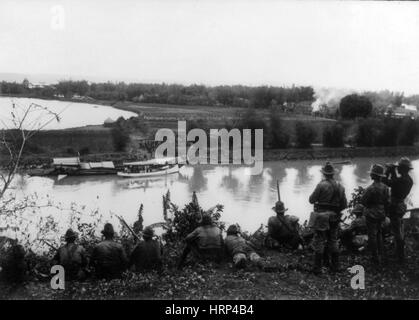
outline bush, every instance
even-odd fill
[[[372,109],[373,107],[371,101],[365,96],[354,94],[350,94],[352,95],[348,95],[341,99],[339,107],[340,116],[345,119],[354,119],[359,117],[363,117],[365,118],[371,115]]]
[[[119,126],[115,126],[111,131],[115,151],[124,151],[130,139],[128,132],[123,128]]]
[[[193,194],[191,202],[185,205],[185,206],[181,211],[177,206],[170,202],[170,196],[169,192],[163,198],[163,214],[168,226],[163,236],[166,241],[175,241],[183,239],[200,225],[200,221],[203,215],[207,214],[211,215],[214,224],[224,230],[224,223],[220,221],[221,214],[223,210],[223,205],[218,205],[206,211],[199,205],[195,191]],[[167,211],[169,211],[172,219],[167,218]]]
[[[419,134],[419,125],[418,120],[414,120],[409,118],[405,118],[402,123],[398,137],[398,144],[401,145],[409,146],[413,145],[415,141]]]
[[[312,143],[316,137],[316,133],[313,127],[310,125],[306,123],[302,122],[297,122],[295,127],[296,131],[296,143],[297,147],[302,148],[310,148]]]
[[[323,145],[326,147],[333,147],[331,148],[339,147],[343,147],[344,145],[344,129],[342,125],[340,124],[335,124],[331,126],[329,126],[324,128],[323,133]]]
[[[290,135],[284,130],[281,118],[277,112],[273,110],[272,109],[270,116],[270,128],[269,133],[270,147],[273,148],[287,148],[289,145],[290,139]]]

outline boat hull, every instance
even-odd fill
[[[117,175],[124,178],[134,178],[149,177],[160,176],[169,174],[178,173],[179,171],[179,167],[180,166],[176,165],[172,167],[164,170],[162,170],[151,172],[130,173],[122,172],[118,172]]]

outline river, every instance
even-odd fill
[[[272,207],[277,199],[276,181],[279,181],[281,197],[288,209],[287,213],[299,217],[301,223],[308,218],[312,208],[308,201],[309,196],[321,178],[321,161],[277,161],[273,162],[265,162],[263,173],[256,176],[248,175],[249,168],[241,166],[212,166],[208,165],[186,166],[177,174],[151,179],[126,179],[114,176],[69,177],[59,180],[47,177],[35,177],[21,176],[16,179],[17,193],[27,195],[36,193],[40,199],[47,198],[68,207],[72,201],[86,206],[85,211],[97,209],[104,216],[104,221],[117,222],[115,217],[110,218],[110,211],[122,215],[130,224],[135,221],[140,203],[144,204],[144,225],[162,221],[162,195],[170,189],[172,202],[182,207],[191,200],[192,192],[196,190],[199,202],[204,209],[220,204],[224,205],[222,220],[228,224],[239,223],[243,230],[254,231],[273,214]],[[353,159],[352,164],[336,165],[339,172],[336,177],[345,188],[348,199],[356,186],[367,186],[370,182],[368,172],[372,160],[363,159]],[[414,169],[411,173],[415,183],[410,198],[410,206],[419,206],[419,197],[417,181],[419,181],[419,158],[413,161]],[[68,217],[55,209],[51,208],[42,211],[55,215],[60,222],[63,233],[68,224]],[[394,162],[398,159],[375,158],[376,163]]]
[[[129,118],[138,114],[121,110],[108,106],[99,105],[84,103],[69,102],[53,100],[46,100],[27,98],[20,98],[0,97],[0,128],[1,129],[6,127],[13,128],[13,122],[12,112],[18,117],[22,118],[25,111],[32,103],[36,104],[48,109],[49,111],[59,115],[60,121],[52,121],[42,129],[46,130],[74,128],[89,125],[101,125],[109,118],[115,121],[118,117]],[[38,123],[44,124],[54,117],[49,113],[38,108],[35,112],[31,112],[25,122],[25,129],[39,129]],[[12,107],[14,103],[15,108]]]

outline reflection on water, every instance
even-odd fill
[[[65,204],[73,201],[91,208],[98,208],[105,217],[112,211],[123,215],[129,223],[134,222],[140,203],[144,203],[144,225],[162,221],[162,195],[170,188],[172,202],[181,206],[190,201],[192,192],[196,191],[201,205],[206,209],[218,203],[225,205],[222,220],[228,223],[240,223],[244,230],[254,231],[273,214],[271,209],[277,199],[276,181],[279,181],[281,198],[289,209],[288,213],[300,217],[301,222],[307,219],[312,208],[308,201],[309,196],[321,178],[320,170],[322,161],[295,161],[293,162],[265,162],[263,173],[256,176],[250,176],[248,168],[239,166],[184,166],[178,174],[150,179],[125,179],[114,176],[68,177],[60,180],[43,177],[19,177],[16,181],[16,186],[25,194],[36,193],[41,196],[46,194],[55,201]],[[346,189],[348,198],[355,187],[369,184],[368,170],[371,164],[368,159],[355,159],[351,165],[337,165],[339,172],[336,177]],[[411,194],[412,205],[419,206],[418,186],[415,184]],[[419,181],[419,159],[412,162],[415,168],[412,172],[413,181]],[[380,164],[396,159],[375,159]]]

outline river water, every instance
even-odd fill
[[[70,177],[59,179],[46,177],[17,177],[16,182],[18,193],[27,195],[35,193],[41,198],[46,198],[68,207],[72,201],[85,206],[87,211],[97,209],[104,217],[104,221],[117,222],[115,218],[111,218],[110,211],[122,215],[130,224],[135,221],[140,203],[144,204],[144,225],[162,221],[162,195],[170,189],[172,202],[182,207],[191,199],[192,192],[196,191],[201,206],[206,209],[218,204],[224,205],[222,220],[228,224],[239,223],[243,230],[254,231],[273,214],[272,207],[277,199],[276,181],[279,181],[281,197],[288,209],[288,213],[299,217],[301,223],[308,218],[312,208],[308,201],[309,196],[321,178],[321,161],[276,161],[264,163],[263,174],[255,176],[249,175],[250,169],[243,166],[212,166],[208,165],[186,166],[181,169],[180,173],[152,179],[126,179],[115,176]],[[336,178],[345,187],[348,200],[355,186],[367,186],[370,182],[368,173],[371,163],[370,159],[353,159],[352,164],[336,165],[339,172]],[[419,178],[419,158],[413,161],[414,169],[411,173],[415,183],[410,198],[411,206],[419,206],[418,182]],[[68,218],[54,209],[44,209],[43,211],[56,215],[61,222],[63,231],[68,225]],[[397,160],[393,159],[375,158],[375,163],[384,163]]]
[[[12,111],[18,117],[22,118],[23,114],[32,102],[43,107],[56,114],[59,114],[60,121],[52,121],[42,129],[63,129],[86,126],[87,125],[99,125],[103,124],[105,120],[109,118],[115,120],[120,117],[129,118],[137,115],[136,113],[120,110],[112,107],[85,103],[65,102],[64,101],[21,98],[0,97],[0,128],[1,129],[6,127],[13,128],[13,122]],[[38,122],[42,125],[55,117],[44,110],[38,108],[30,113],[26,121],[26,129],[39,129]],[[13,103],[15,106],[13,109]]]

